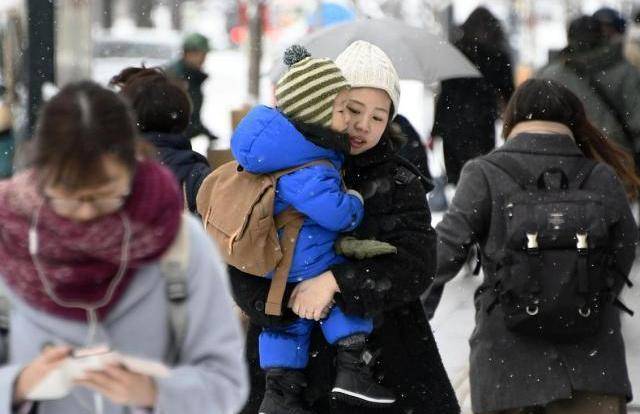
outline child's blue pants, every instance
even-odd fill
[[[333,344],[344,338],[357,334],[369,335],[373,329],[373,320],[344,314],[338,306],[334,306],[327,318],[319,322],[312,320],[300,318],[295,322],[285,327],[277,329],[264,329],[259,338],[259,348],[260,364],[262,369],[275,368],[302,369],[307,366],[309,355],[309,348],[311,332],[316,323],[320,323],[321,328],[328,343]]]

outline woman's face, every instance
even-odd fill
[[[348,130],[350,141],[352,155],[358,155],[376,146],[380,140],[389,120],[391,105],[391,100],[387,93],[380,89],[364,87],[362,88],[354,88],[350,90],[349,100],[347,104],[347,109],[351,117]]]
[[[93,187],[89,187],[73,191],[69,191],[63,187],[58,185],[45,184],[43,190],[45,199],[53,211],[60,216],[79,222],[87,221],[116,212],[124,205],[131,191],[132,173],[128,167],[113,156],[104,156],[103,161],[104,169],[108,178],[107,182]]]

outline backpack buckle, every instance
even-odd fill
[[[576,249],[577,249],[579,254],[586,254],[589,248],[587,239],[589,234],[585,233],[576,233],[576,240],[577,238]]]
[[[527,232],[526,235],[527,239],[527,243],[526,248],[529,254],[535,254],[537,253],[539,249],[538,240],[538,232],[532,233]]]
[[[168,299],[175,302],[179,301],[183,301],[187,298],[188,294],[187,289],[187,284],[182,281],[169,281],[168,279],[166,288]]]

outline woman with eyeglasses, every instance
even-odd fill
[[[0,286],[12,302],[9,363],[0,367],[0,413],[40,412],[49,414],[76,413],[122,414],[131,412],[196,413],[206,412],[233,413],[241,407],[248,390],[239,325],[233,314],[225,270],[197,220],[182,217],[182,196],[170,172],[155,162],[142,157],[131,108],[115,93],[89,81],[67,85],[44,106],[34,141],[30,167],[0,185]],[[168,375],[151,376],[115,358],[75,374],[69,394],[55,399],[43,398],[42,381],[77,359],[80,348],[99,348],[170,365]],[[186,297],[183,307],[186,333],[178,347],[180,352],[168,361],[173,339],[169,326],[168,282],[160,266],[167,252],[174,252],[179,239],[186,259]]]

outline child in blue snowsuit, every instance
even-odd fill
[[[335,64],[327,59],[312,59],[305,50],[299,47],[292,47],[285,54],[285,62],[291,67],[276,86],[277,109],[259,105],[248,113],[235,130],[231,143],[232,152],[239,164],[247,171],[253,173],[271,173],[319,160],[327,160],[334,165],[316,164],[300,169],[279,178],[276,186],[275,211],[276,216],[290,206],[306,216],[296,242],[288,283],[295,283],[317,276],[336,264],[346,260],[335,252],[334,245],[340,233],[355,230],[364,216],[363,199],[356,191],[343,189],[341,173],[344,155],[330,145],[320,146],[303,135],[300,130],[312,129],[324,142],[344,142],[348,151],[348,139],[344,134],[348,125],[346,106],[348,98],[348,84]],[[302,370],[307,366],[311,331],[317,323],[313,320],[302,318],[282,329],[264,329],[259,338],[260,365],[267,373],[266,392],[259,412],[266,414],[311,413],[303,407],[301,395],[305,382]],[[374,381],[363,358],[365,341],[373,328],[372,320],[344,314],[338,306],[334,306],[319,324],[328,343],[338,345],[337,376],[333,392],[339,398],[359,404],[388,405],[396,401],[392,393]]]

